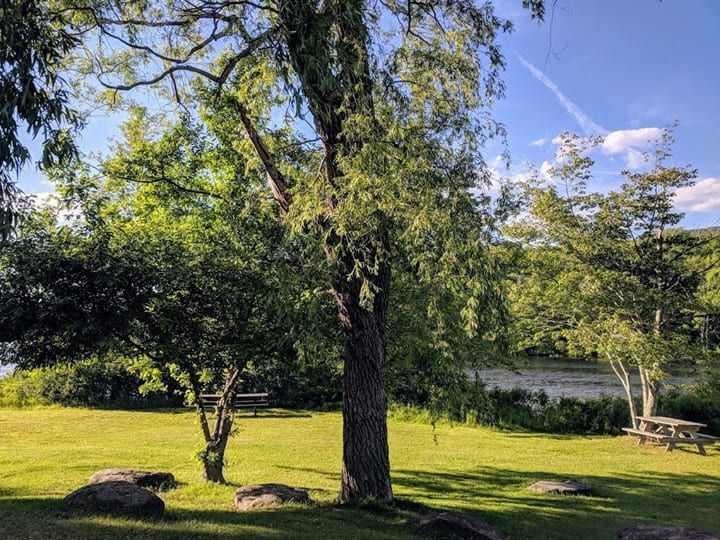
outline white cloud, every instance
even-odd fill
[[[553,163],[548,162],[550,161],[545,160],[541,165],[539,170],[541,177],[547,181],[551,180],[551,177],[549,172],[552,167],[554,166]]]
[[[53,192],[43,192],[33,193],[34,201],[35,204],[40,207],[49,206],[54,206],[58,205],[59,200],[56,192],[52,191]]]
[[[628,168],[632,170],[636,170],[641,168],[646,162],[646,157],[644,153],[630,148],[626,154],[626,163]]]
[[[576,120],[586,136],[593,136],[602,135],[604,140],[601,146],[602,151],[607,155],[623,154],[628,168],[633,169],[641,168],[645,163],[643,152],[650,145],[659,139],[662,134],[662,130],[656,127],[652,127],[624,130],[618,130],[610,132],[596,123],[578,106],[567,97],[552,80],[536,67],[527,61],[523,56],[516,52],[517,56],[522,64],[529,70],[534,77],[552,91],[555,96],[568,113]],[[543,146],[548,139],[538,139],[530,144],[534,146]],[[552,141],[555,145],[560,142],[559,137],[555,137]]]
[[[643,153],[649,146],[660,138],[662,134],[662,129],[655,127],[649,127],[625,130],[618,130],[610,132],[595,122],[577,105],[566,96],[552,80],[536,67],[527,61],[523,56],[516,52],[516,56],[535,78],[552,91],[555,96],[568,113],[576,120],[586,136],[603,136],[604,140],[601,146],[603,153],[609,156],[620,154],[624,156],[627,167],[631,169],[641,168],[646,162]],[[534,146],[543,146],[548,139],[538,139],[530,144]],[[560,141],[559,137],[555,137],[551,141],[557,145]]]
[[[720,209],[720,177],[710,177],[699,181],[694,186],[679,188],[676,193],[674,201],[675,205],[680,209],[699,212],[711,211]]]
[[[491,169],[501,169],[507,167],[507,158],[501,154],[497,154],[488,164]]]
[[[623,153],[632,148],[634,149],[645,148],[650,144],[658,140],[662,135],[662,129],[655,127],[648,127],[644,128],[612,131],[606,134],[602,146],[602,150],[608,154],[614,154]]]
[[[540,70],[526,60],[523,56],[516,52],[516,54],[520,61],[531,73],[535,78],[551,90],[560,103],[565,109],[577,122],[587,136],[594,135],[601,135],[607,133],[607,130],[597,124],[578,106],[562,93],[558,86]]]
[[[662,129],[655,127],[646,127],[635,129],[613,131],[605,135],[601,148],[606,155],[623,154],[625,158],[626,164],[629,169],[640,169],[646,162],[643,152],[651,145],[660,139],[662,135]]]
[[[53,191],[47,192],[39,192],[30,194],[33,198],[33,204],[38,208],[46,208],[48,207],[56,210],[58,221],[66,224],[80,217],[80,211],[77,209],[68,208],[62,201],[57,192]]]

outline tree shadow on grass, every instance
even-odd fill
[[[155,520],[140,520],[108,515],[70,512],[62,510],[60,499],[46,498],[0,498],[0,536],[4,539],[36,538],[45,540],[64,539],[154,539],[171,540],[242,538],[272,539],[285,538],[314,540],[323,538],[392,539],[413,538],[402,516],[357,509],[342,509],[326,505],[311,506],[289,505],[262,511],[246,512],[219,509],[197,510],[168,507],[163,518]]]
[[[465,472],[430,472],[425,470],[403,469],[392,471],[396,494],[406,499],[394,507],[347,509],[328,505],[306,506],[285,506],[270,510],[244,513],[232,510],[230,500],[226,508],[178,508],[170,501],[164,518],[156,521],[142,521],[105,516],[92,516],[62,511],[59,498],[22,497],[22,493],[6,489],[0,492],[0,538],[85,539],[133,539],[268,538],[319,539],[328,538],[389,539],[414,538],[406,523],[408,517],[430,510],[454,510],[474,514],[514,538],[563,538],[602,539],[615,538],[618,528],[637,523],[660,523],[686,525],[720,533],[720,520],[716,509],[720,506],[720,483],[715,476],[700,474],[682,474],[647,471],[625,471],[610,475],[597,474],[578,477],[574,474],[547,470],[525,471],[483,467]],[[589,483],[596,490],[593,497],[567,497],[537,494],[527,489],[532,482],[551,478],[572,478]],[[323,470],[309,470],[317,474],[333,474]]]
[[[235,416],[243,420],[254,419],[260,420],[263,419],[290,418],[312,418],[312,415],[306,411],[296,411],[281,409],[260,409],[256,415],[251,411],[248,412],[244,411],[236,413]]]
[[[619,527],[640,523],[661,523],[685,525],[720,532],[720,520],[716,511],[720,504],[719,483],[717,477],[700,474],[677,474],[642,471],[636,472],[621,472],[613,476],[595,475],[584,475],[580,478],[570,473],[540,471],[517,471],[492,468],[481,468],[471,472],[436,473],[414,470],[395,470],[393,476],[393,483],[400,492],[409,491],[413,497],[439,508],[472,512],[512,537],[573,538],[614,538]],[[529,490],[527,486],[539,480],[568,478],[583,481],[594,487],[594,495],[590,497],[575,497],[538,494]]]

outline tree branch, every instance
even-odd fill
[[[249,117],[248,112],[244,105],[234,96],[228,96],[228,101],[233,108],[238,114],[248,137],[265,169],[268,181],[270,187],[274,198],[279,205],[281,210],[281,214],[285,215],[288,211],[291,203],[291,199],[288,192],[289,186],[284,176],[277,166],[273,158],[270,154],[261,137]]]

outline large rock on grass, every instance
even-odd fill
[[[121,514],[136,517],[161,517],[165,507],[164,502],[152,492],[134,484],[122,481],[109,481],[100,483],[87,485],[67,495],[63,500],[63,505],[66,509],[90,512]]]
[[[618,531],[618,540],[719,540],[716,536],[709,532],[687,527],[655,525],[637,525],[623,528]]]
[[[540,493],[566,495],[577,495],[588,496],[592,494],[592,488],[588,485],[572,480],[547,480],[537,482],[528,487],[531,490]]]
[[[93,484],[111,481],[122,481],[134,484],[141,487],[157,490],[166,490],[175,487],[175,479],[172,473],[166,472],[148,471],[131,469],[115,468],[110,468],[98,471],[91,476],[89,484]]]
[[[467,540],[506,540],[508,537],[478,518],[454,512],[443,512],[424,515],[414,520],[411,524],[417,534],[440,538]]]
[[[270,506],[275,506],[287,503],[293,503],[306,504],[312,502],[308,495],[307,491],[294,488],[281,484],[260,484],[262,485],[244,486],[236,490],[235,503],[235,507],[240,510],[246,510],[257,509]]]

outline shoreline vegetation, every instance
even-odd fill
[[[454,391],[444,397],[422,402],[413,402],[398,396],[390,401],[389,417],[426,423],[446,422],[452,425],[484,426],[513,431],[558,434],[577,434],[619,435],[631,423],[626,399],[610,396],[587,399],[568,397],[552,398],[544,391],[533,391],[518,387],[507,389],[486,386],[482,381],[467,380]],[[0,379],[0,407],[30,408],[48,406],[94,407],[106,410],[170,410],[183,406],[182,394],[171,389],[145,394],[141,392],[142,379],[127,372],[112,362],[90,361],[70,366],[21,370]],[[709,372],[692,384],[667,390],[660,396],[659,414],[708,424],[705,433],[720,436],[720,377]],[[284,395],[270,391],[273,407],[298,408],[317,411],[340,411],[341,403],[332,399],[332,393],[318,390],[317,395]]]

